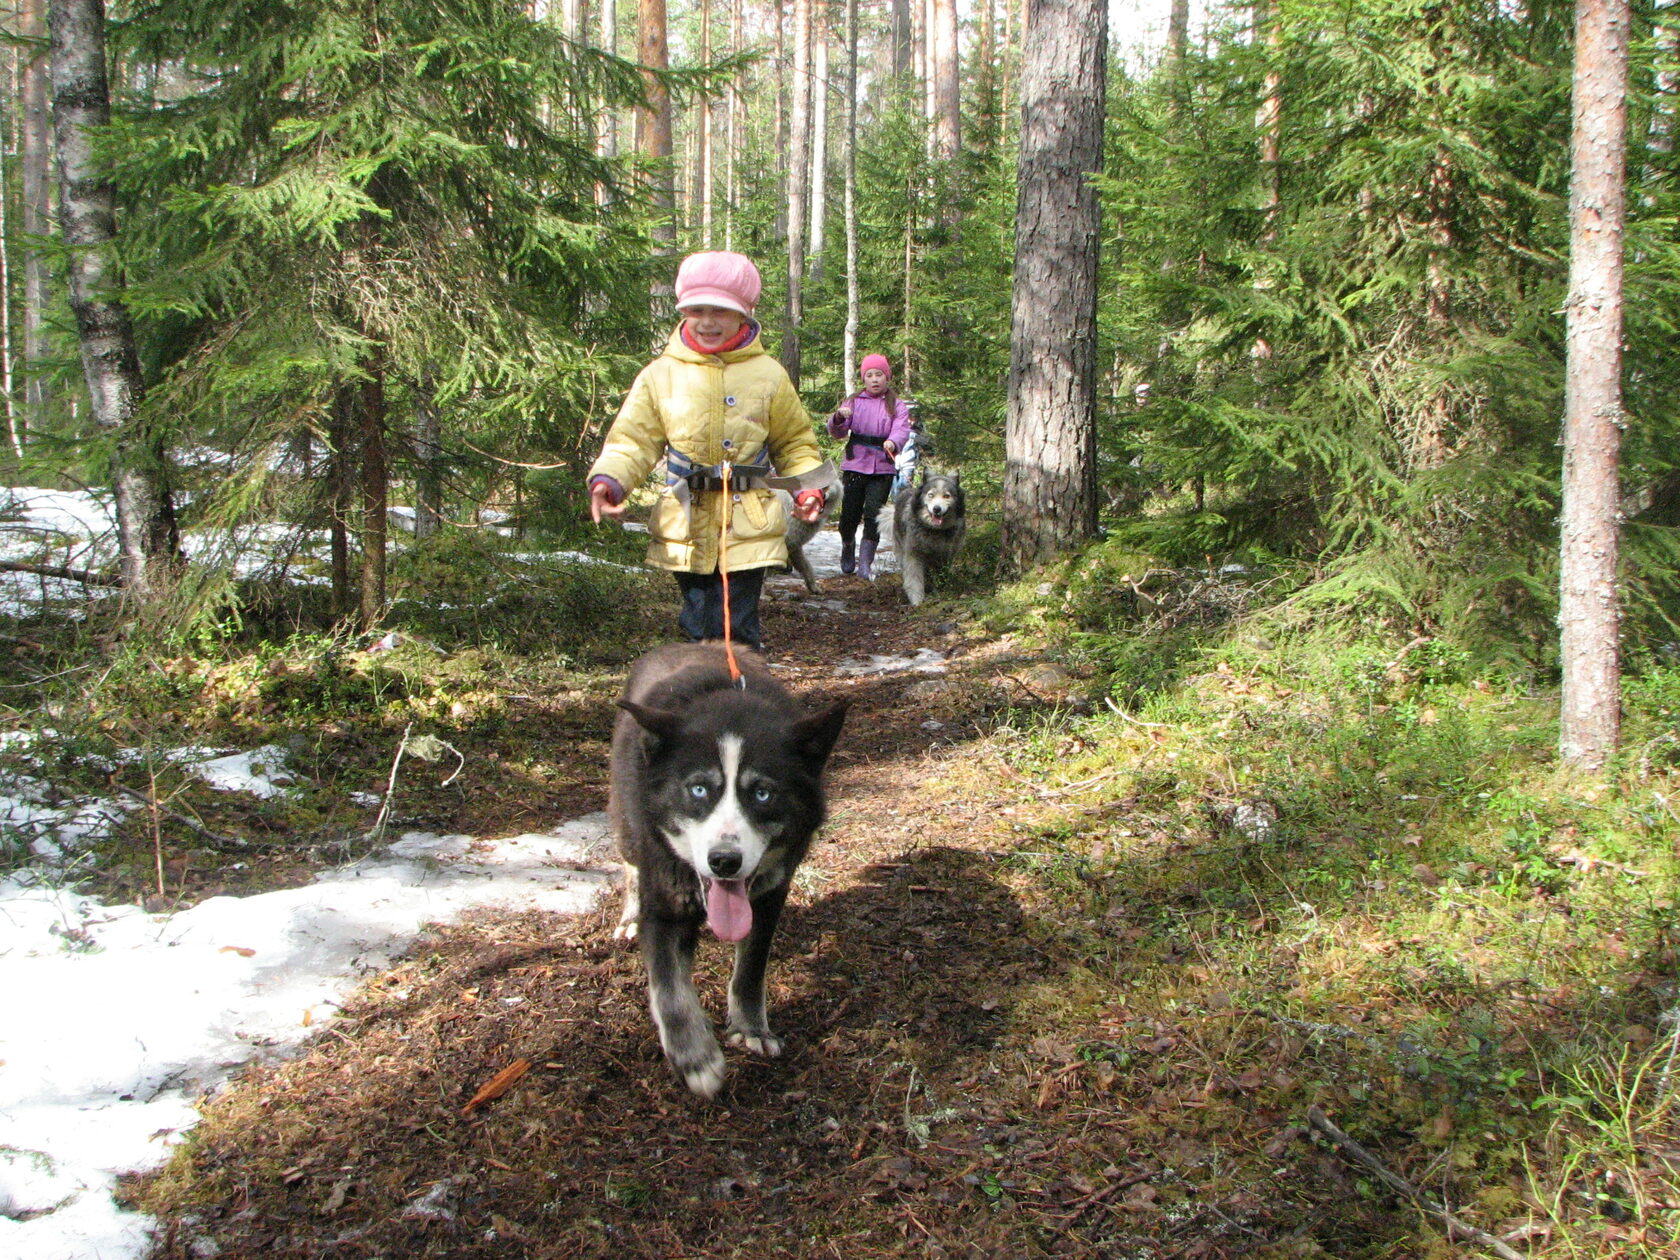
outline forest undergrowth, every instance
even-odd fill
[[[1284,576],[1240,568],[1173,569],[1096,554],[1027,583],[904,610],[893,579],[827,581],[847,618],[786,590],[765,611],[781,673],[807,702],[844,692],[854,705],[831,771],[832,821],[800,877],[772,971],[771,1015],[789,1050],[773,1063],[731,1053],[729,1088],[715,1105],[689,1099],[668,1074],[647,1017],[639,962],[608,939],[616,906],[577,922],[495,913],[434,930],[410,958],[368,980],[344,1016],[295,1061],[251,1067],[213,1098],[171,1165],[128,1186],[133,1204],[161,1218],[159,1256],[1457,1256],[1671,1256],[1680,1244],[1680,999],[1675,992],[1680,670],[1655,665],[1628,681],[1626,755],[1608,781],[1576,780],[1555,762],[1555,697],[1541,680],[1484,666],[1421,626],[1302,613]],[[498,570],[500,597],[397,604],[392,641],[340,639],[300,618],[283,634],[251,625],[72,680],[36,718],[66,793],[116,783],[152,803],[80,879],[105,894],[164,906],[297,880],[380,842],[374,809],[349,794],[384,792],[401,742],[429,734],[461,757],[461,775],[410,760],[384,826],[514,835],[603,807],[611,702],[627,660],[663,635],[664,587],[614,570],[566,581]],[[157,758],[114,763],[105,753],[184,740],[286,746],[298,785],[285,801],[228,804]],[[836,677],[842,657],[927,647],[946,653],[948,673]],[[65,639],[18,626],[12,668],[82,669]],[[477,1087],[521,1057],[535,1065],[504,1097],[462,1114]],[[727,959],[717,945],[702,949],[701,995],[720,1011]]]

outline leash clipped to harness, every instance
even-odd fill
[[[731,486],[732,465],[728,460],[719,465],[722,487],[722,500],[719,567],[722,589],[723,613],[723,634],[727,661],[732,682],[739,689],[745,690],[745,680],[735,655],[732,628],[728,557],[728,540],[730,528],[732,499]]]

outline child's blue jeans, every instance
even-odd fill
[[[682,595],[682,607],[679,617],[679,627],[688,641],[723,638],[723,584],[721,575],[715,571],[709,574],[674,573]],[[734,571],[729,574],[729,604],[732,638],[755,649],[762,648],[762,635],[759,616],[759,600],[766,571],[763,567]]]

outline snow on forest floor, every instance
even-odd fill
[[[111,1195],[119,1175],[158,1166],[196,1120],[195,1100],[252,1061],[285,1055],[321,1029],[359,979],[409,948],[426,924],[451,921],[469,909],[496,905],[574,916],[589,911],[611,882],[605,815],[595,814],[503,840],[412,832],[376,855],[320,874],[312,885],[240,897],[218,896],[172,914],[104,903],[76,892],[73,874],[88,842],[133,802],[88,800],[54,811],[38,785],[23,777],[0,786],[0,822],[28,838],[39,864],[0,881],[0,986],[12,1015],[0,1029],[0,1260],[138,1260],[149,1251],[152,1220],[118,1207]],[[84,569],[110,557],[110,512],[88,496],[18,488],[0,507],[10,524],[0,551],[6,557]],[[284,751],[182,748],[175,755],[217,788],[266,796],[285,790]],[[52,602],[86,600],[80,583],[10,573],[0,591],[0,607],[15,614]],[[942,670],[938,652],[837,662],[837,675]],[[839,576],[839,537],[831,526],[805,548],[820,579]],[[805,597],[798,577],[774,579],[783,598]],[[809,601],[828,614],[849,611],[842,598]],[[0,737],[25,742],[29,732]]]

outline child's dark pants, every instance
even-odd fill
[[[674,573],[682,595],[682,607],[679,617],[679,627],[688,641],[723,638],[723,582],[720,574],[715,571],[709,574]],[[762,648],[762,635],[759,617],[759,599],[766,571],[763,567],[731,571],[729,575],[729,604],[732,638],[755,649]]]
[[[894,477],[892,473],[872,474],[855,471],[844,471],[842,478],[844,494],[839,523],[839,532],[843,543],[849,543],[855,536],[861,520],[864,540],[879,543],[878,515],[888,496]]]

